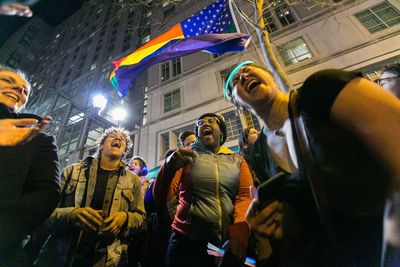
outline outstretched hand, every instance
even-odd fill
[[[186,149],[178,149],[169,156],[166,160],[166,164],[168,168],[175,171],[183,167],[187,164],[193,162],[193,161],[197,156],[196,152],[189,148],[184,148]]]
[[[35,119],[26,118],[16,119],[0,119],[0,146],[14,146],[30,140],[31,139],[48,125],[52,117],[46,116],[40,123]]]

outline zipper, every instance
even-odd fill
[[[221,202],[220,189],[220,179],[218,161],[216,158],[215,154],[214,157],[216,169],[216,193],[218,209],[218,213],[219,217],[218,219],[219,227],[218,237],[220,244],[222,241],[222,211]]]

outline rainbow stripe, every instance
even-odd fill
[[[243,51],[247,45],[249,40],[249,36],[237,32],[232,18],[227,0],[218,0],[218,1],[174,26],[166,32],[150,41],[129,55],[114,62],[113,62],[115,69],[111,72],[110,81],[113,87],[117,89],[120,96],[124,96],[136,77],[142,72],[152,65],[158,63],[197,52],[202,51],[213,53],[222,54],[229,51]]]

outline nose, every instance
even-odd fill
[[[15,85],[11,88],[21,94],[23,93],[24,89],[22,86],[23,85]]]
[[[247,80],[248,76],[248,74],[246,72],[242,71],[239,76],[239,80],[241,84]]]

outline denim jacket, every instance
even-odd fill
[[[89,207],[93,196],[97,176],[98,158],[88,157],[83,161],[69,166],[64,170],[61,181],[61,185],[63,192],[60,207],[55,210],[47,222],[49,228],[52,234],[45,246],[37,262],[37,266],[69,266],[74,255],[71,251],[74,251],[79,241],[80,231],[70,221],[70,214],[76,207]],[[131,231],[137,228],[142,224],[145,214],[143,197],[141,193],[141,183],[140,178],[125,168],[125,163],[121,162],[120,166],[110,175],[119,175],[118,181],[115,190],[105,195],[105,199],[111,199],[110,216],[120,211],[126,211],[128,215],[128,220],[125,230],[114,243],[107,247],[107,257],[106,266],[123,266],[125,262],[120,262],[121,258],[126,256],[127,248],[125,239]],[[82,203],[87,185],[86,202]]]

